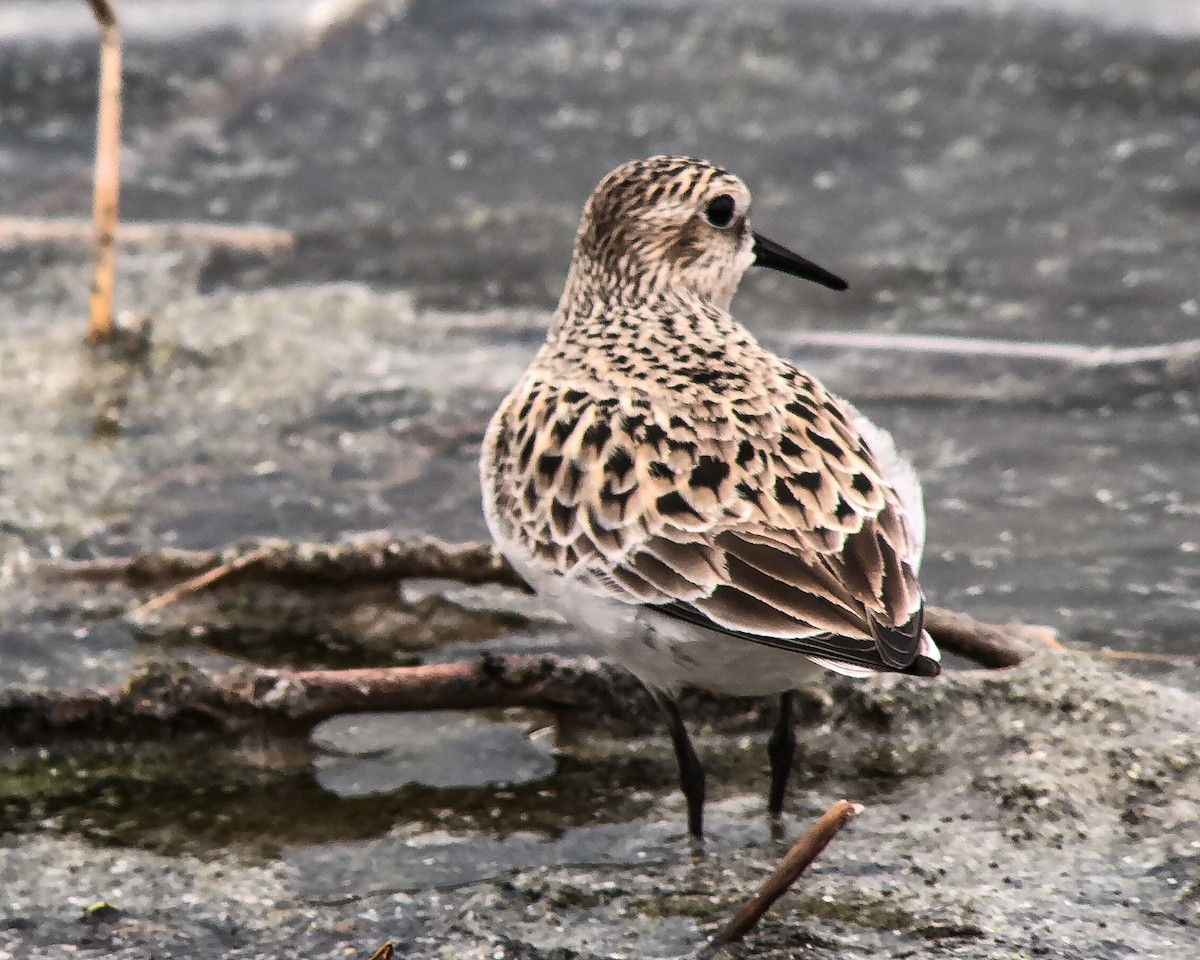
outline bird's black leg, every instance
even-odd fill
[[[668,724],[679,768],[680,786],[687,802],[689,834],[700,840],[703,835],[703,808],[705,797],[705,772],[696,754],[675,701],[655,690],[653,695]]]
[[[792,692],[786,692],[780,695],[780,707],[779,718],[769,740],[768,747],[771,775],[771,783],[769,797],[769,813],[773,818],[781,815],[787,782],[793,759],[796,743],[792,719]]]

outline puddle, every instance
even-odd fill
[[[353,846],[312,847],[287,853],[285,862],[298,871],[300,890],[309,896],[322,898],[369,897],[377,893],[444,888],[466,885],[540,867],[569,865],[587,867],[640,867],[689,859],[681,805],[670,801],[652,820],[635,820],[628,823],[570,827],[551,837],[519,831],[500,838],[450,836],[436,831],[405,839],[386,837]],[[747,799],[713,804],[708,811],[710,826],[705,852],[717,858],[731,851],[769,842],[769,829],[763,817],[751,815]]]
[[[174,855],[220,856],[229,851],[252,857],[276,857],[281,851],[384,837],[393,829],[435,830],[484,839],[523,830],[555,835],[578,824],[619,823],[636,817],[652,803],[646,784],[671,794],[674,784],[670,752],[655,750],[652,763],[619,757],[577,758],[568,755],[556,763],[546,744],[528,742],[523,727],[472,718],[460,722],[430,718],[422,748],[419,717],[413,733],[402,715],[362,722],[362,741],[340,720],[321,734],[316,751],[308,744],[269,742],[232,752],[207,745],[83,745],[70,752],[18,753],[0,761],[0,834],[38,832],[79,834],[94,843]],[[335,757],[321,750],[343,740],[355,755]],[[436,724],[445,722],[453,752],[432,731]],[[390,726],[389,736],[379,735],[384,724]]]
[[[311,739],[319,752],[314,765],[318,784],[338,797],[358,797],[390,792],[412,783],[434,788],[506,787],[546,780],[556,769],[551,736],[531,740],[520,726],[491,721],[475,714],[448,712],[377,715],[364,714],[328,720],[314,729]]]

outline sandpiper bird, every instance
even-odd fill
[[[691,685],[734,695],[780,695],[780,717],[769,742],[771,814],[779,815],[794,751],[791,692],[821,667],[858,677],[880,670],[935,677],[941,655],[922,626],[924,601],[917,579],[925,535],[920,486],[888,435],[809,375],[762,347],[728,312],[737,285],[750,265],[767,266],[841,291],[846,281],[750,229],[748,187],[724,169],[694,158],[660,156],[623,164],[602,180],[585,206],[567,282],[543,348],[489,423],[481,468],[486,520],[502,552],[551,608],[593,635],[650,689],[670,725],[692,835],[701,837],[705,778],[674,699],[681,687]]]

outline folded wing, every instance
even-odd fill
[[[923,599],[917,580],[924,530],[919,486],[911,469],[897,454],[890,437],[805,375],[789,368],[781,375],[780,395],[749,413],[712,404],[667,419],[636,397],[600,397],[562,385],[531,381],[493,440],[518,482],[496,493],[505,501],[494,513],[510,526],[504,532],[539,567],[578,579],[611,597],[738,638],[797,652],[844,672],[892,671],[935,675],[938,652],[922,629]]]

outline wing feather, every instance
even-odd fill
[[[897,454],[891,437],[801,372],[783,364],[775,381],[759,387],[778,393],[773,409],[763,404],[739,434],[728,427],[735,413],[708,405],[664,412],[638,395],[597,395],[594,383],[584,387],[532,379],[514,393],[489,432],[489,456],[505,483],[483,477],[493,490],[489,515],[508,542],[518,542],[530,562],[548,571],[580,577],[601,593],[731,636],[794,651],[853,672],[872,670],[936,673],[936,650],[922,629],[923,599],[916,577],[923,545],[924,519],[915,473]],[[523,416],[539,419],[532,437],[521,422]]]

